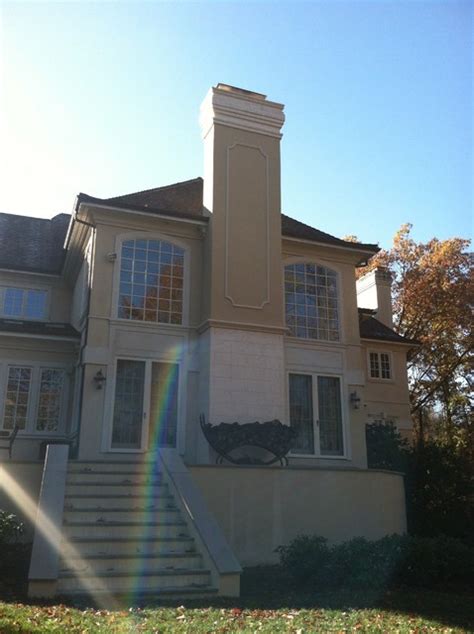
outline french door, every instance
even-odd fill
[[[297,434],[292,453],[296,455],[302,455],[326,457],[344,456],[344,441],[341,394],[341,381],[339,377],[310,374],[293,374],[289,374],[289,404],[290,424]]]
[[[144,360],[118,359],[116,367],[111,439],[110,448],[117,451],[143,451],[157,446],[176,447],[178,414],[178,396],[179,368],[178,364]]]

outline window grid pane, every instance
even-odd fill
[[[336,273],[324,267],[317,266],[313,264],[293,264],[285,267],[285,293],[286,323],[292,336],[304,338],[334,341],[339,341],[339,324]]]
[[[289,395],[290,425],[296,431],[297,436],[292,449],[294,453],[306,454],[310,455],[314,453],[314,435],[313,412],[312,385],[312,377],[308,375],[289,374]]]
[[[24,316],[34,319],[40,319],[45,317],[46,307],[46,292],[44,291],[28,290],[26,298],[26,306],[24,312]]]
[[[152,366],[151,383],[151,400],[150,437],[158,446],[165,447],[176,447],[178,414],[178,398],[179,366],[176,364],[153,362]]]
[[[330,455],[339,456],[343,455],[342,411],[341,408],[340,379],[336,377],[322,377],[321,375],[318,379],[318,398],[319,420],[320,448],[321,455]]]
[[[168,242],[155,240],[133,240],[122,243],[118,316],[121,318],[153,322],[177,324],[182,324],[184,273],[184,250]]]
[[[46,307],[47,291],[41,290],[37,290],[13,288],[6,288],[4,293],[3,314],[9,317],[37,319],[44,319],[46,315]]]
[[[391,377],[390,359],[389,354],[385,353],[381,353],[380,356],[381,377],[384,379],[390,379]]]
[[[24,291],[21,289],[11,288],[7,288],[5,291],[3,313],[7,316],[18,317],[22,317],[23,305],[23,301]]]
[[[139,448],[141,443],[145,373],[145,363],[141,361],[123,360],[118,360],[117,367],[113,423],[112,448]]]
[[[380,374],[379,367],[379,360],[378,353],[370,353],[369,357],[370,359],[370,374],[371,378],[379,378]]]
[[[25,429],[27,417],[29,397],[31,382],[31,368],[19,367],[9,367],[3,419],[3,428],[10,431],[17,423],[20,429]]]
[[[64,371],[57,369],[42,369],[40,375],[40,386],[36,430],[39,431],[52,432],[59,430],[60,422],[61,398],[64,381]]]

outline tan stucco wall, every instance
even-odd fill
[[[48,308],[47,321],[60,322],[69,322],[72,299],[72,290],[61,276],[51,275],[32,274],[25,272],[0,271],[0,285],[12,286],[22,288],[40,289],[48,291]]]
[[[406,525],[403,476],[394,473],[362,470],[234,467],[193,466],[190,470],[206,501],[210,510],[215,516],[239,561],[244,565],[254,565],[275,562],[278,558],[274,550],[277,546],[288,543],[299,534],[314,534],[323,536],[336,543],[359,535],[373,540],[392,533],[405,533]]]
[[[3,455],[0,455],[0,509],[17,515],[20,520],[24,522],[27,530],[25,536],[25,540],[31,540],[33,536],[33,523],[31,519],[34,515],[39,495],[40,490],[43,466],[43,461],[27,462],[22,462],[18,461],[6,462],[2,461]],[[21,507],[18,501],[19,497],[16,491],[12,490],[4,475],[2,478],[2,468],[6,471],[7,475],[12,478],[22,491],[28,495],[30,502],[27,509]]]
[[[413,427],[410,411],[407,371],[407,346],[375,341],[364,341],[361,351],[365,374],[364,407],[368,423],[381,419],[392,420],[403,434],[408,437]],[[391,380],[371,379],[369,375],[368,351],[381,352],[388,352],[391,356],[393,378]]]
[[[67,400],[64,411],[65,433],[69,431],[71,424],[71,415],[74,390],[74,376],[73,369],[77,361],[77,353],[78,347],[75,342],[47,340],[0,335],[0,388],[2,392],[0,396],[0,417],[3,417],[3,404],[6,375],[6,367],[8,363],[38,364],[45,363],[57,364],[66,369],[67,375]],[[19,432],[13,447],[13,458],[17,460],[37,460],[39,456],[41,443],[51,436],[39,434],[29,434],[25,432]],[[34,404],[30,401],[30,407]],[[1,460],[4,455],[0,455]]]

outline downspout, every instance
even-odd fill
[[[77,222],[92,229],[91,265],[88,272],[86,310],[86,321],[84,329],[84,336],[80,347],[78,363],[82,370],[80,381],[81,381],[79,395],[79,399],[77,417],[76,440],[72,451],[74,458],[77,458],[79,449],[80,429],[81,431],[83,402],[85,379],[85,369],[83,361],[83,352],[88,342],[89,319],[92,279],[92,273],[95,256],[96,226],[78,218],[77,213],[79,208],[77,204],[75,210],[74,222]]]

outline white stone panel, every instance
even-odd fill
[[[275,418],[285,421],[284,357],[283,336],[274,334],[226,329],[211,328],[209,332],[210,365],[209,386],[209,420],[214,424],[221,422],[246,422],[271,420]]]
[[[343,373],[344,369],[344,364],[343,353],[341,349],[336,349],[332,350],[315,345],[311,346],[307,345],[287,344],[286,349],[286,361],[288,367],[297,367],[306,368],[310,371],[315,371],[322,372],[326,371]]]

